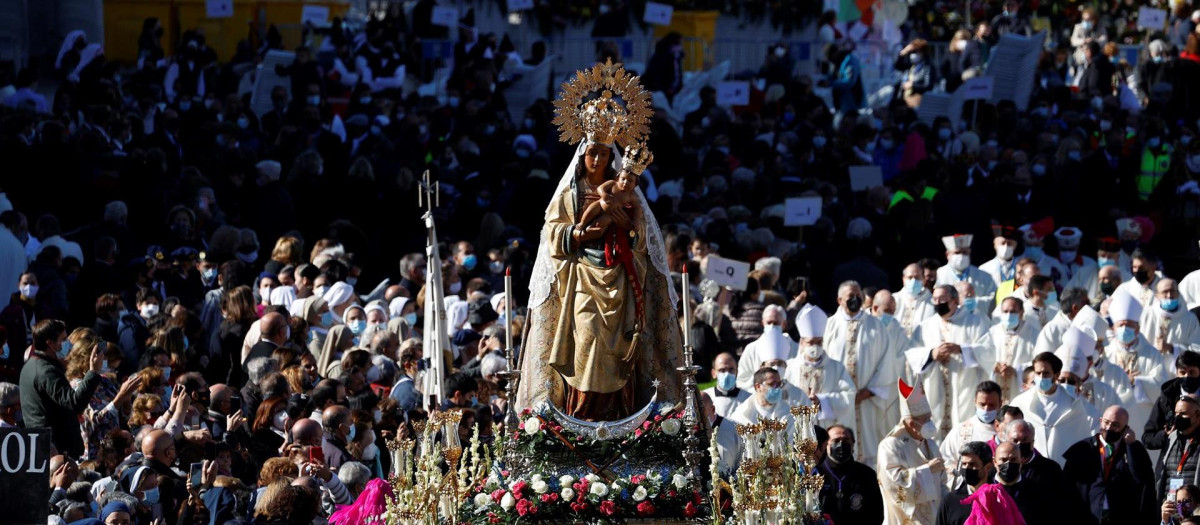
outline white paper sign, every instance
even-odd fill
[[[654,2],[646,2],[644,14],[644,21],[651,24],[667,26],[670,25],[673,14],[673,6]]]
[[[850,184],[852,191],[861,191],[883,185],[881,168],[878,166],[851,166],[849,170]]]
[[[507,2],[508,12],[532,9],[534,8],[534,0],[508,0]]]
[[[727,259],[711,255],[706,258],[706,278],[713,280],[718,286],[727,286],[736,290],[745,290],[747,285],[750,266],[749,263]]]
[[[807,197],[789,198],[785,200],[785,205],[784,226],[805,226],[814,224],[821,215],[823,201],[821,197],[817,196]]]
[[[320,27],[327,25],[329,21],[329,7],[321,5],[306,5],[302,6],[301,21],[302,24],[311,24],[315,26]]]
[[[1139,10],[1137,28],[1144,28],[1154,30],[1162,30],[1165,28],[1167,19],[1167,10],[1159,9],[1148,7],[1141,7]]]
[[[994,87],[994,77],[988,76],[981,76],[972,78],[968,80],[958,89],[962,91],[963,96],[962,100],[988,100],[992,99]]]
[[[233,16],[233,0],[206,0],[206,18],[228,18]]]
[[[717,103],[721,105],[732,106],[744,106],[749,104],[750,89],[750,85],[748,81],[730,81],[717,83]]]
[[[457,28],[459,16],[457,7],[453,7],[435,6],[432,11],[431,20],[432,24],[453,28]]]

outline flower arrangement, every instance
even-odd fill
[[[565,456],[599,458],[598,466],[605,466],[606,460],[621,459],[628,462],[645,464],[678,463],[678,451],[684,448],[685,431],[682,412],[671,405],[654,406],[653,414],[630,434],[621,439],[604,440],[578,435],[560,425],[551,417],[537,413],[527,408],[519,414],[519,425],[509,433],[507,445],[525,461],[530,471],[555,471],[563,466],[557,460]]]

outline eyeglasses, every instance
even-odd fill
[[[1061,384],[1064,384],[1074,386],[1078,386],[1080,383],[1080,381],[1076,379],[1062,378],[1057,381]]]

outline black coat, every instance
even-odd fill
[[[89,370],[77,387],[72,388],[65,374],[65,366],[58,361],[43,357],[38,351],[25,363],[20,373],[19,388],[23,418],[26,428],[50,428],[52,432],[52,442],[58,450],[79,458],[83,453],[83,443],[80,431],[79,418],[99,385],[101,376]]]
[[[1159,457],[1164,453],[1168,442],[1168,436],[1166,430],[1168,418],[1173,418],[1175,404],[1181,394],[1181,378],[1172,378],[1161,385],[1161,393],[1152,409],[1149,417],[1144,426],[1143,433],[1141,440],[1149,450],[1160,450]]]
[[[1064,455],[1065,465],[1063,471],[1067,484],[1075,491],[1077,508],[1072,514],[1087,523],[1099,524],[1102,516],[1107,516],[1106,523],[1153,523],[1157,516],[1158,504],[1154,491],[1154,471],[1148,453],[1140,441],[1126,445],[1123,441],[1116,446],[1107,469],[1102,465],[1100,452],[1103,447],[1098,436],[1091,436],[1072,445]],[[1106,500],[1108,509],[1103,509]]]
[[[819,474],[823,475],[824,481],[819,497],[822,510],[830,516],[835,523],[860,524],[864,525],[879,524],[883,522],[883,500],[875,470],[864,464],[852,461],[843,466],[834,467],[832,462],[827,459],[818,468]],[[842,497],[838,498],[839,486]]]
[[[959,488],[943,497],[936,519],[936,525],[960,525],[964,524],[970,514],[972,507],[970,504],[964,504],[960,501],[969,496],[965,483]]]
[[[1064,523],[1063,519],[1067,516],[1066,509],[1062,504],[1062,500],[1056,496],[1056,492],[1047,490],[1039,483],[1029,478],[1018,481],[1014,486],[1002,486],[1016,503],[1019,510],[1027,525],[1056,525]]]
[[[1113,94],[1112,80],[1116,72],[1115,66],[1104,55],[1093,57],[1093,62],[1087,65],[1079,82],[1079,93],[1089,99],[1093,97],[1107,97]]]

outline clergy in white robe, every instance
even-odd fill
[[[780,345],[786,346],[786,354],[785,361],[796,356],[797,345],[783,330],[787,316],[787,311],[777,305],[769,305],[764,308],[762,317],[763,333],[758,339],[746,345],[739,360],[737,378],[737,386],[742,389],[753,390],[753,374],[768,360],[763,357],[766,352],[765,348]]]
[[[969,282],[973,287],[976,294],[976,314],[980,311],[990,311],[994,304],[997,285],[988,274],[970,263],[972,235],[968,234],[954,234],[956,235],[941,237],[946,250],[947,264],[937,269],[937,279],[935,285],[954,285],[960,282]]]
[[[1200,270],[1196,270],[1191,272],[1182,279],[1179,284],[1180,296],[1184,304],[1185,308],[1189,310],[1200,306]]]
[[[905,267],[903,274],[904,287],[895,293],[896,308],[894,316],[904,330],[906,336],[911,336],[912,331],[924,320],[935,315],[931,299],[931,292],[924,288],[923,279],[923,269],[915,262]]]
[[[738,424],[754,424],[766,418],[787,421],[788,427],[786,433],[789,439],[793,435],[794,419],[790,412],[791,406],[810,406],[812,401],[795,388],[789,388],[777,371],[772,368],[763,368],[754,374],[753,384],[754,394],[737,407],[729,419]]]
[[[1035,448],[1061,465],[1064,461],[1063,454],[1075,443],[1089,437],[1099,430],[1099,415],[1092,406],[1082,399],[1074,396],[1059,385],[1057,379],[1062,372],[1063,362],[1052,353],[1042,353],[1034,357],[1034,386],[1014,399],[1011,405],[1021,409],[1027,422],[1035,427]]]
[[[1041,329],[1037,336],[1034,354],[1045,352],[1054,352],[1062,343],[1062,337],[1080,310],[1088,308],[1089,300],[1084,290],[1079,288],[1068,288],[1063,290],[1059,302],[1060,309],[1048,322],[1043,324]]]
[[[906,351],[906,362],[914,378],[919,379],[932,405],[934,423],[938,430],[937,437],[942,438],[956,425],[974,415],[974,387],[990,376],[995,363],[995,354],[988,332],[989,325],[980,317],[959,308],[957,292],[953,286],[935,286],[933,300],[939,314],[923,322],[913,334],[913,347]]]
[[[892,424],[886,417],[886,410],[893,397],[896,378],[894,358],[887,351],[887,340],[881,322],[862,308],[864,298],[858,282],[848,281],[839,285],[838,294],[839,309],[828,321],[824,330],[824,348],[829,357],[841,363],[848,373],[856,392],[853,401],[854,413],[845,415],[852,417],[861,455],[856,455],[856,460],[873,465],[874,453],[880,440]]]
[[[1059,260],[1046,254],[1043,248],[1045,240],[1054,230],[1053,218],[1048,217],[1034,223],[1023,225],[1019,229],[1023,235],[1025,248],[1021,256],[1032,260],[1039,268],[1041,274],[1049,276],[1055,282],[1067,274],[1067,270]]]
[[[997,301],[1010,296],[1021,300],[1023,305],[1031,299],[1027,294],[1027,285],[1032,277],[1041,273],[1040,269],[1032,259],[1022,257],[1017,259],[1016,268],[1016,277],[1011,281],[1004,284],[1005,290],[998,290],[997,297]],[[999,315],[999,304],[998,301],[992,313],[993,320]]]
[[[895,316],[897,303],[892,293],[887,290],[880,290],[875,295],[872,302],[871,313],[878,318],[883,326],[883,332],[887,338],[887,353],[891,360],[895,377],[903,379],[907,382],[913,381],[908,375],[903,353],[911,346],[908,334]],[[885,411],[889,421],[898,420],[899,414],[898,399],[894,397],[887,403]]]
[[[1078,287],[1083,289],[1087,292],[1089,297],[1097,297],[1099,293],[1097,273],[1099,268],[1095,260],[1078,252],[1082,238],[1082,231],[1073,227],[1062,227],[1054,232],[1059,250],[1058,260],[1066,271],[1065,276],[1059,278],[1056,283],[1061,290],[1071,287]]]
[[[1174,361],[1184,351],[1200,352],[1200,323],[1194,315],[1182,306],[1178,286],[1174,279],[1164,278],[1159,280],[1156,286],[1156,297],[1144,308],[1140,321],[1140,331],[1149,342],[1163,354],[1164,363],[1170,376],[1174,376]]]
[[[715,413],[724,418],[732,414],[736,407],[752,395],[748,390],[739,388],[736,383],[737,375],[737,362],[735,357],[727,351],[718,355],[714,360],[712,367],[712,375],[715,379],[715,384],[701,392],[710,396],[715,409]]]
[[[1090,329],[1072,326],[1064,336],[1062,345],[1054,354],[1065,363],[1058,379],[1064,389],[1087,402],[1094,410],[1094,414],[1102,414],[1109,406],[1121,404],[1121,398],[1111,386],[1099,380],[1091,373],[1096,356],[1096,341]]]
[[[1046,326],[1061,310],[1058,304],[1057,292],[1052,278],[1046,275],[1034,275],[1026,286],[1026,294],[1028,298],[1024,303],[1026,317],[1037,320],[1040,326]]]
[[[953,458],[958,456],[958,451],[967,443],[975,441],[987,442],[994,438],[996,434],[995,424],[999,409],[1002,405],[1000,385],[992,381],[983,381],[975,389],[975,416],[958,424],[942,441],[940,449],[941,455],[945,458]]]
[[[742,441],[736,431],[736,422],[716,413],[712,398],[706,393],[702,392],[700,397],[704,413],[710,424],[708,429],[715,429],[717,434],[716,442],[718,450],[719,462],[718,466],[719,472],[722,476],[732,475],[740,462],[742,451]]]
[[[989,329],[989,337],[995,349],[996,362],[991,371],[991,380],[998,384],[1001,390],[1000,398],[1002,403],[1008,403],[1021,392],[1022,371],[1032,363],[1036,339],[1038,335],[1036,323],[1025,322],[1023,307],[1020,300],[1009,296],[1001,302],[1001,313],[998,322]]]
[[[788,361],[784,381],[817,398],[820,409],[815,423],[826,428],[836,423],[841,423],[852,429],[856,430],[855,396],[858,391],[844,364],[831,358],[823,348],[827,318],[820,308],[812,305],[806,305],[797,316],[796,326],[800,340],[800,355]],[[856,453],[856,459],[862,461],[861,451],[867,447],[861,447]],[[873,458],[874,450],[868,455]],[[872,443],[877,445],[877,439]]]
[[[980,265],[979,269],[989,275],[998,288],[1004,283],[1014,280],[1016,275],[1016,264],[1015,251],[1018,244],[1018,237],[1017,230],[1011,226],[993,225],[993,245],[996,257]],[[954,457],[957,457],[957,449]]]
[[[1146,307],[1154,300],[1158,282],[1162,277],[1157,272],[1157,258],[1148,252],[1138,249],[1133,252],[1131,259],[1133,278],[1123,283],[1117,288],[1118,292],[1123,291],[1129,294],[1138,301],[1141,306]]]
[[[885,523],[889,525],[934,525],[942,497],[945,493],[946,477],[945,466],[935,438],[936,428],[931,420],[930,405],[919,384],[910,386],[898,380],[901,412],[901,419],[880,443],[876,468],[884,501]]]
[[[1123,291],[1117,290],[1109,306],[1109,316],[1112,322],[1115,336],[1104,352],[1106,358],[1119,367],[1123,373],[1119,374],[1105,373],[1101,379],[1115,389],[1122,401],[1121,405],[1130,413],[1130,425],[1134,428],[1143,428],[1161,391],[1161,384],[1170,378],[1162,353],[1152,346],[1140,333],[1141,303]]]

